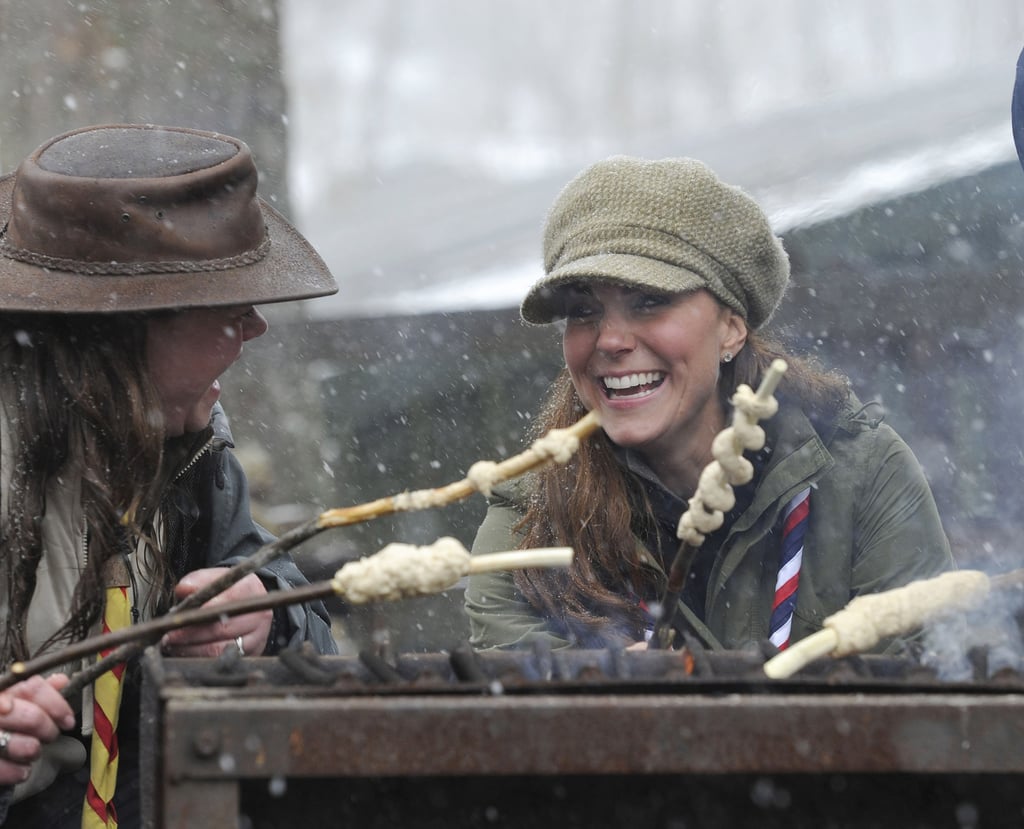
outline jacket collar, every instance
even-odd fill
[[[730,536],[736,533],[748,533],[751,539],[762,537],[774,526],[788,501],[803,489],[814,484],[836,464],[824,440],[805,413],[795,405],[782,403],[776,415],[764,424],[768,441],[773,451],[752,503],[736,521],[730,531]],[[851,401],[837,416],[828,436],[829,441],[836,430],[853,431],[866,427],[868,421],[859,419],[864,407],[851,395]],[[713,578],[720,584],[729,579],[753,544],[746,543],[730,548]]]
[[[750,507],[736,520],[733,532],[746,531],[759,521],[772,504],[782,505],[800,490],[813,483],[834,466],[835,462],[825,443],[804,412],[799,407],[782,404],[774,417],[762,423],[766,433],[766,444],[770,449],[770,455]],[[771,514],[770,518],[773,522],[776,516]]]
[[[228,418],[221,404],[219,402],[214,405],[211,416],[210,426],[213,431],[213,436],[216,443],[215,448],[220,449],[227,447],[232,449],[234,446],[233,439]]]

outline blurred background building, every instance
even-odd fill
[[[879,400],[926,467],[960,562],[993,570],[1021,566],[1024,500],[1015,496],[1024,458],[1019,412],[1022,408],[1024,176],[1014,155],[1008,113],[1016,58],[1024,44],[1024,9],[1017,0],[904,0],[642,3],[619,0],[207,0],[0,0],[0,167],[5,171],[52,133],[99,121],[171,122],[233,133],[252,144],[268,193],[321,251],[342,286],[337,297],[267,309],[273,330],[252,345],[223,385],[241,455],[252,465],[262,519],[281,530],[322,510],[457,480],[476,459],[498,459],[520,450],[541,396],[561,363],[556,334],[518,322],[517,301],[541,271],[540,239],[545,211],[563,184],[583,167],[606,154],[693,155],[750,192],[767,208],[793,259],[793,286],[773,325],[787,343],[849,374],[862,400]],[[469,544],[484,510],[482,498],[455,506],[339,530],[310,542],[298,558],[314,578],[393,540],[426,543],[448,533]],[[443,647],[461,636],[457,590],[447,597],[367,610],[345,620],[356,641],[386,626],[400,648]]]

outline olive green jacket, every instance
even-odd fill
[[[800,409],[783,404],[777,414],[763,424],[772,450],[750,504],[730,528],[711,571],[703,623],[681,601],[679,609],[709,648],[735,649],[767,639],[780,551],[779,533],[773,531],[787,502],[804,488],[811,486],[809,519],[791,636],[793,642],[821,628],[822,621],[859,594],[882,591],[955,568],[929,485],[911,449],[889,426],[867,416],[854,398],[822,435]],[[525,646],[541,641],[553,648],[569,646],[521,596],[508,573],[471,576],[464,600],[471,627],[471,642],[478,648]],[[473,554],[516,548],[518,544],[513,528],[522,516],[510,489],[495,495],[473,545]],[[666,576],[638,537],[644,562]]]

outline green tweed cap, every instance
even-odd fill
[[[705,164],[687,157],[650,160],[615,155],[584,170],[563,189],[548,214],[544,238],[545,276],[533,285],[522,304],[520,313],[526,322],[545,324],[564,316],[560,287],[586,280],[597,280],[673,293],[705,288],[744,318],[755,330],[768,320],[780,302],[789,279],[789,258],[759,205],[740,188],[723,183]]]

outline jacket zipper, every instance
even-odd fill
[[[205,444],[196,452],[185,466],[174,476],[173,481],[177,482],[206,454],[211,451],[215,440],[215,436],[211,436]],[[88,531],[85,519],[83,517],[81,535],[81,543],[82,561],[83,567],[87,566],[89,561],[88,546]]]
[[[83,514],[81,532],[81,544],[82,564],[84,570],[88,565],[89,560],[88,545],[88,528],[86,519]]]
[[[173,478],[173,482],[178,482],[201,458],[212,450],[216,437],[217,436],[211,435],[207,442],[195,453],[189,461]]]

